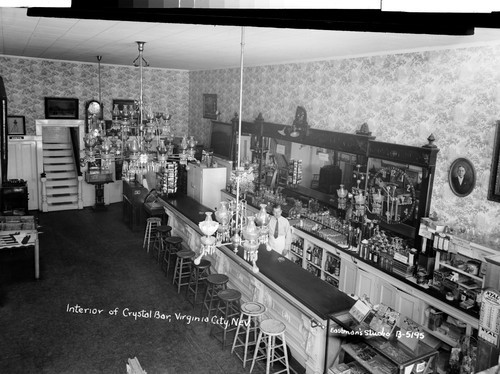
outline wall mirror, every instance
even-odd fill
[[[367,182],[368,202],[367,206],[369,218],[376,219],[389,224],[399,224],[403,223],[407,225],[414,226],[418,223],[419,217],[418,213],[420,200],[422,180],[424,176],[424,172],[422,167],[374,158],[370,158],[368,166],[368,177]]]
[[[500,121],[496,121],[496,126],[495,139],[494,144],[490,178],[488,193],[488,200],[500,202],[500,140]]]
[[[267,157],[267,163],[275,166],[266,176],[266,185],[270,185],[275,177],[275,186],[285,186],[287,173],[291,160],[302,160],[302,170],[301,181],[295,189],[298,193],[315,198],[329,204],[337,200],[337,189],[342,185],[348,190],[357,185],[357,173],[362,174],[366,173],[366,156],[303,144],[281,139],[268,138],[264,141],[269,145],[269,153]]]

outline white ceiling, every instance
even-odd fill
[[[101,55],[103,64],[131,65],[138,54],[136,41],[145,41],[144,57],[152,67],[191,70],[199,70],[237,67],[240,63],[241,26],[219,26],[78,19],[28,17],[26,8],[0,8],[0,54],[6,55],[97,63],[96,55]],[[500,29],[475,29],[475,36],[456,36],[338,31],[250,27],[245,27],[244,66],[251,66],[342,58],[360,56],[489,44],[500,44]]]

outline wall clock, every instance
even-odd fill
[[[403,169],[393,166],[380,168],[373,176],[370,191],[370,212],[379,216],[382,221],[389,223],[398,223],[403,222],[411,218],[415,208],[417,200],[415,194],[414,182]]]
[[[95,100],[91,100],[86,103],[85,108],[85,117],[86,121],[87,131],[91,131],[99,128],[100,121],[102,118],[102,105],[99,101]]]

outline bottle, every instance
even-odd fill
[[[309,247],[306,252],[306,257],[307,261],[311,261],[312,259],[312,249]]]
[[[378,264],[379,258],[378,247],[375,247],[374,249],[372,261],[377,264]]]

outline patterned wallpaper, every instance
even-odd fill
[[[24,115],[26,119],[27,135],[35,135],[35,120],[45,118],[44,97],[65,97],[78,98],[80,106],[79,118],[84,119],[84,103],[91,99],[98,99],[99,95],[98,63],[92,64],[0,56],[0,74],[3,78],[8,97],[9,115]],[[171,122],[177,134],[186,132],[188,127],[189,77],[187,71],[183,71],[149,68],[143,68],[143,95],[145,104],[149,104],[157,111],[165,111],[167,107],[172,116]],[[104,107],[104,119],[111,119],[112,99],[138,99],[140,90],[139,77],[139,68],[101,64],[101,96]]]
[[[500,249],[500,204],[486,200],[493,146],[494,124],[500,117],[500,45],[478,47],[301,63],[244,68],[243,119],[252,121],[261,111],[266,121],[291,124],[298,104],[306,108],[310,125],[314,128],[352,133],[366,121],[377,140],[416,146],[424,145],[428,136],[433,133],[440,148],[431,207],[445,223],[457,228],[468,227],[479,242],[487,242]],[[229,121],[239,106],[239,69],[189,72],[190,116],[190,133],[203,142],[207,142],[210,129],[210,122],[202,117],[202,93],[217,93],[221,120]],[[453,194],[448,183],[448,172],[451,164],[457,157],[465,157],[473,163],[477,176],[476,187],[470,195],[460,198]]]
[[[490,171],[495,123],[500,113],[500,45],[487,46],[315,62],[249,67],[244,69],[243,120],[253,120],[261,111],[266,121],[291,124],[298,104],[304,106],[308,113],[308,120],[313,128],[353,133],[365,121],[378,140],[418,146],[425,144],[427,136],[433,133],[440,148],[431,208],[446,223],[456,227],[465,226],[474,231],[479,241],[493,240],[496,247],[500,248],[500,204],[486,200]],[[162,69],[144,68],[144,99],[160,111],[168,106],[176,134],[188,133],[207,145],[211,121],[202,118],[202,93],[215,93],[218,97],[218,107],[223,121],[230,121],[239,106],[239,69],[231,69],[189,72]],[[80,100],[80,118],[83,118],[83,104],[87,99],[98,98],[98,85],[97,64],[89,64],[0,56],[0,75],[4,79],[9,101],[9,114],[26,115],[27,134],[34,134],[34,120],[44,118],[44,96],[75,97]],[[109,119],[112,99],[133,99],[139,96],[139,73],[137,68],[101,63],[102,98],[105,108],[105,118]],[[458,157],[468,158],[474,165],[477,176],[476,187],[470,195],[459,199],[451,191],[447,181],[450,164]]]

